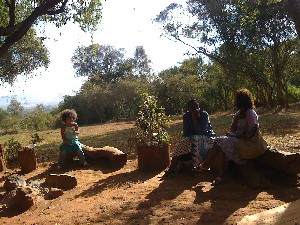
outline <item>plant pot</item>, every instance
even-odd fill
[[[168,167],[170,163],[170,144],[166,144],[162,145],[150,145],[152,146],[144,145],[138,145],[137,149],[138,157],[138,168],[142,170],[149,170],[147,171],[156,170],[162,170]]]
[[[19,164],[23,173],[28,173],[34,171],[37,167],[37,160],[34,148],[28,148],[26,147],[18,151],[18,156]]]

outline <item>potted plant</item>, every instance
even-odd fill
[[[153,170],[164,169],[168,167],[170,163],[170,145],[169,143],[170,137],[167,131],[168,125],[171,119],[165,114],[165,110],[163,107],[159,107],[157,103],[157,99],[155,96],[151,96],[146,93],[141,94],[142,102],[139,108],[138,116],[136,120],[137,136],[137,142],[138,164],[139,169],[148,170]]]

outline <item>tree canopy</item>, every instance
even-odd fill
[[[83,76],[88,77],[89,81],[96,83],[102,82],[109,83],[113,83],[117,81],[126,77],[131,77],[133,76],[146,78],[150,76],[152,72],[151,62],[142,46],[137,46],[132,58],[127,58],[125,55],[126,52],[124,48],[116,49],[115,47],[108,45],[92,44],[88,46],[81,46],[76,49],[72,59],[73,66],[76,71],[76,76]]]
[[[0,58],[1,62],[0,67],[0,76],[3,81],[13,81],[15,76],[25,72],[27,73],[36,68],[42,66],[47,66],[48,62],[48,57],[46,48],[42,45],[43,38],[39,38],[34,30],[39,23],[53,23],[58,27],[60,27],[68,22],[78,23],[82,30],[87,31],[93,31],[96,29],[101,17],[101,8],[102,10],[101,0],[82,0],[78,1],[72,0],[37,0],[33,1],[29,0],[22,0],[18,1],[14,0],[4,0],[0,2]],[[17,69],[11,69],[12,65],[17,67]],[[31,43],[32,44],[28,47],[27,43]],[[24,49],[29,50],[30,51],[24,51]]]
[[[243,1],[232,1],[224,0],[216,1],[194,0],[188,0],[186,10],[180,5],[173,3],[164,10],[157,16],[156,21],[161,24],[165,35],[192,47],[197,54],[203,55],[208,57],[213,61],[218,63],[222,68],[227,80],[231,85],[231,91],[234,92],[240,84],[252,79],[252,87],[258,79],[261,80],[260,87],[269,87],[266,94],[270,97],[269,102],[274,105],[275,100],[282,105],[286,105],[288,93],[287,88],[287,82],[285,70],[291,57],[299,46],[299,41],[295,41],[296,35],[294,24],[288,14],[288,7],[285,1],[253,1],[249,0]],[[260,56],[260,60],[256,60],[254,65],[249,63],[253,59],[253,55]],[[186,15],[185,20],[180,20],[178,15]],[[255,68],[248,68],[252,66],[258,66]]]

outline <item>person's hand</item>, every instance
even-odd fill
[[[65,141],[66,144],[71,146],[72,145],[73,145],[71,142],[67,141]]]
[[[75,127],[78,127],[78,124],[76,122],[72,122],[71,125]]]

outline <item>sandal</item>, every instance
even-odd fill
[[[223,182],[223,179],[219,177],[217,177],[211,184],[212,186],[216,186]]]

